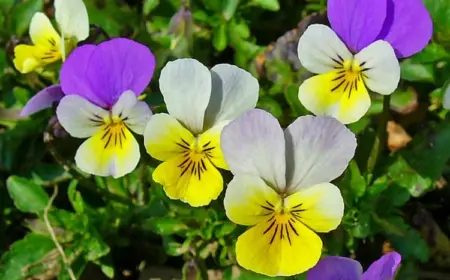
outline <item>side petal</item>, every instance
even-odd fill
[[[20,116],[25,117],[35,113],[44,109],[52,107],[52,105],[62,99],[64,96],[60,85],[54,85],[44,89],[31,98],[22,110]]]
[[[336,119],[329,117],[302,116],[295,121],[284,131],[286,142],[288,192],[291,194],[303,188],[307,188],[322,183],[327,183],[341,175],[348,165],[349,161],[353,158],[355,151],[357,145],[355,135]]]
[[[360,280],[363,270],[361,264],[357,261],[349,258],[334,256],[328,256],[320,260],[317,265],[307,272],[306,280],[318,280],[316,279],[325,280]]]
[[[223,153],[221,149],[221,134],[224,127],[228,122],[223,122],[216,125],[210,129],[201,134],[198,138],[198,147],[201,147],[203,153],[207,154],[209,160],[217,167],[222,169],[229,170],[229,168],[225,160]]]
[[[328,0],[328,17],[332,28],[348,46],[352,52],[358,52],[370,44],[375,41],[381,30],[386,19],[387,0]]]
[[[246,269],[262,274],[270,276],[290,276],[301,273],[313,267],[319,260],[322,248],[322,242],[318,235],[302,224],[297,222],[292,225],[292,228],[285,224],[271,224],[271,221],[265,221],[258,224],[248,230],[239,237],[236,244],[236,255],[238,264]]]
[[[332,71],[338,66],[353,57],[345,45],[332,29],[327,26],[319,24],[314,24],[309,26],[300,38],[297,51],[302,66],[314,73],[320,74]]]
[[[431,40],[433,32],[433,23],[430,15],[424,5],[422,0],[389,0],[387,8],[387,17],[384,25],[377,39],[387,40],[392,45],[395,50],[397,57],[400,58],[411,56],[421,51]]]
[[[252,175],[242,174],[244,175],[236,175],[228,185],[226,191],[224,201],[224,205],[227,217],[234,223],[242,225],[252,225],[269,220],[271,218],[270,214],[272,214],[263,206],[269,203],[275,206],[281,204],[281,199],[279,195],[260,178]]]
[[[112,115],[123,120],[127,126],[129,128],[136,133],[141,135],[144,133],[145,127],[152,114],[152,113],[148,105],[144,102],[138,101],[136,95],[131,91],[125,91],[121,96],[117,102],[112,108]]]
[[[257,80],[248,72],[236,66],[227,64],[220,64],[215,66],[211,69],[212,83],[212,91],[208,106],[206,110],[205,121],[205,128],[210,128],[216,124],[223,121],[230,121],[238,117],[247,111],[255,108],[259,94],[259,85]]]
[[[355,122],[362,118],[369,108],[371,103],[370,97],[361,77],[354,81],[343,81],[338,79],[342,76],[337,69],[336,71],[318,75],[308,79],[301,84],[298,97],[301,103],[311,112],[319,116],[331,116],[337,119],[342,123],[347,124]]]
[[[54,0],[55,14],[55,18],[58,24],[61,31],[65,38],[75,37],[79,41],[85,40],[89,35],[89,20],[87,10],[82,0]]]
[[[31,20],[29,33],[32,41],[34,45],[40,45],[49,48],[54,47],[59,48],[60,39],[60,35],[56,32],[48,17],[44,13],[38,12],[34,14]]]
[[[366,272],[362,276],[361,280],[371,280],[375,279],[386,280],[393,280],[401,261],[401,255],[395,252],[390,253],[386,254],[372,264]]]
[[[207,160],[203,160],[203,168],[199,163],[198,165],[192,161],[186,164],[186,157],[183,155],[178,155],[164,162],[157,167],[153,173],[153,180],[157,183],[161,184],[164,188],[165,192],[169,198],[183,201],[194,207],[198,207],[207,205],[213,200],[217,199],[223,189],[223,181],[222,176],[218,170]]]
[[[167,107],[168,112],[185,125],[192,133],[197,134],[203,132],[203,125],[205,112],[209,102],[211,94],[211,75],[208,69],[195,59],[179,59],[168,63],[162,70],[159,81],[160,89]]]
[[[400,65],[393,49],[388,42],[379,40],[365,48],[355,56],[355,59],[363,65],[362,72],[364,76],[364,80],[368,88],[376,92],[384,95],[388,95],[392,93],[397,89],[400,79]]]
[[[245,174],[251,174],[261,178],[267,182],[273,188],[280,191],[284,190],[286,184],[285,179],[285,172],[286,168],[284,138],[281,128],[276,118],[264,111],[259,109],[255,109],[246,113],[239,118],[233,121],[224,128],[221,138],[221,146],[226,161],[231,171],[234,175]]]
[[[99,176],[111,176],[115,178],[121,177],[133,171],[136,167],[139,161],[140,157],[139,145],[129,130],[123,126],[117,126],[113,128],[109,128],[104,126],[91,137],[84,142],[79,148],[75,156],[75,161],[78,168],[87,173]]]
[[[60,123],[64,128],[72,137],[81,138],[89,137],[99,131],[104,122],[104,118],[108,117],[109,112],[101,108],[100,108],[81,97],[76,95],[69,95],[62,98],[56,110],[57,117]]]
[[[334,185],[330,183],[322,183],[300,191],[287,197],[285,201],[286,208],[291,209],[290,211],[293,216],[311,229],[317,232],[328,232],[337,228],[341,222],[344,212],[344,204],[342,196],[339,189]],[[324,173],[326,169],[322,169]]]
[[[168,160],[181,154],[186,150],[182,146],[189,146],[194,140],[194,135],[185,128],[172,116],[164,113],[156,114],[151,117],[146,126],[144,134],[144,144],[149,155],[158,160],[163,161]]]

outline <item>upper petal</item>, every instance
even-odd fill
[[[267,182],[271,187],[281,191],[284,190],[286,184],[285,175],[286,166],[284,138],[282,130],[276,118],[264,111],[259,109],[255,109],[246,113],[226,126],[222,132],[221,141],[222,152],[231,171],[235,175],[244,174],[248,173],[261,178]]]
[[[79,138],[85,138],[90,136],[97,132],[103,124],[103,120],[109,115],[108,111],[98,107],[80,96],[74,95],[69,95],[62,98],[56,110],[57,117],[60,123],[71,136]]]
[[[395,50],[397,57],[402,58],[413,55],[419,52],[428,44],[432,37],[433,31],[433,25],[431,17],[424,5],[422,0],[389,0],[387,3],[387,13],[386,20],[378,38],[389,42]]]
[[[124,121],[128,128],[129,128],[136,133],[142,135],[149,119],[150,119],[152,113],[148,105],[144,102],[138,101],[136,95],[131,91],[125,91],[121,96],[117,102],[112,108],[112,115],[116,116]]]
[[[28,116],[44,109],[49,108],[56,102],[62,99],[64,96],[60,85],[55,85],[48,87],[39,92],[29,100],[25,106],[21,111],[20,116]]]
[[[319,24],[314,24],[309,26],[300,38],[298,46],[298,55],[302,66],[309,70],[311,72],[319,74],[328,72],[334,70],[336,66],[353,57],[353,56],[348,50],[344,43],[340,40],[336,33],[327,26]]]
[[[227,217],[236,224],[247,225],[254,225],[260,222],[266,221],[272,216],[266,215],[271,212],[264,208],[264,206],[269,204],[274,205],[278,205],[282,202],[280,196],[260,178],[256,176],[247,174],[237,174],[227,186],[224,201],[224,205]]]
[[[195,59],[179,59],[168,63],[162,70],[159,81],[160,89],[167,107],[168,112],[176,118],[195,134],[203,132],[203,127],[205,112],[209,102],[211,94],[211,75],[209,70],[203,65]]]
[[[54,0],[55,12],[55,18],[64,37],[66,38],[71,37],[75,37],[79,41],[85,40],[89,35],[89,20],[87,10],[82,0]]]
[[[287,175],[288,192],[293,193],[303,188],[307,188],[322,183],[329,182],[341,175],[354,155],[356,147],[356,139],[354,134],[336,119],[329,117],[323,117],[305,116],[300,117],[289,126],[284,133],[286,141]]]
[[[75,161],[78,168],[87,173],[99,176],[111,176],[115,178],[121,177],[133,171],[136,167],[139,161],[140,157],[139,145],[129,130],[123,124],[113,127],[103,126],[91,137],[84,142],[79,148],[75,156]]]
[[[146,46],[128,39],[122,38],[116,38],[111,40],[103,42],[97,46],[89,45],[84,45],[75,49],[69,56],[63,65],[60,76],[62,88],[66,94],[76,94],[81,95],[98,105],[104,107],[110,107],[115,104],[124,91],[130,90],[139,96],[149,84],[155,68],[155,59],[152,53]]]
[[[360,280],[363,270],[362,266],[358,261],[348,258],[336,256],[328,256],[320,260],[316,266],[315,266],[307,272],[306,280],[318,280],[316,279],[325,280]],[[379,278],[374,278],[374,280]]]
[[[211,97],[205,115],[205,128],[209,128],[220,122],[233,120],[247,111],[255,108],[259,94],[259,85],[257,80],[248,72],[236,66],[227,64],[220,64],[215,66],[211,69],[212,85]]]
[[[379,40],[365,48],[359,53],[354,58],[361,64],[363,68],[362,72],[364,77],[364,80],[368,88],[375,92],[386,95],[393,93],[397,89],[400,79],[400,72],[401,72],[399,63],[394,51],[388,42]]]
[[[396,252],[391,252],[386,254],[372,264],[366,272],[362,276],[361,280],[371,280],[375,279],[386,280],[393,280],[401,261],[401,255]]]
[[[357,52],[372,43],[376,39],[380,32],[386,19],[387,0],[328,0],[328,17],[332,28],[341,38],[353,52]]]
[[[341,223],[344,212],[344,202],[339,189],[334,185],[330,183],[322,183],[306,189],[302,189],[286,198],[285,203],[286,208],[290,209],[290,214],[316,232],[328,232],[337,228],[340,223]]]

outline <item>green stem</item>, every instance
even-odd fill
[[[374,170],[378,160],[379,155],[383,150],[385,146],[387,138],[387,133],[386,129],[390,116],[390,102],[391,96],[386,94],[383,99],[383,111],[381,117],[379,121],[377,135],[374,142],[373,146],[368,159],[367,166],[367,183],[370,184],[372,180]]]

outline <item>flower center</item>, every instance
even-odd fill
[[[331,91],[334,92],[339,92],[346,93],[350,99],[352,92],[357,92],[359,88],[364,87],[364,81],[367,77],[365,71],[369,70],[368,68],[364,68],[365,62],[361,63],[353,58],[348,60],[342,60],[336,61],[339,65],[335,67],[336,69],[336,77],[332,81],[334,85]]]
[[[295,205],[289,208],[285,207],[282,202],[280,205],[274,205],[267,201],[265,205],[261,205],[265,212],[267,212],[262,215],[270,216],[269,220],[266,222],[268,225],[266,229],[263,233],[265,235],[267,234],[271,236],[269,244],[271,244],[278,239],[280,240],[287,239],[290,245],[292,245],[291,237],[299,235],[296,229],[296,223],[301,223],[300,218],[301,212],[305,211],[305,209],[302,209],[302,204]]]
[[[207,167],[205,163],[206,159],[207,160],[211,161],[212,156],[212,152],[216,147],[212,146],[211,141],[208,142],[202,145],[199,143],[198,138],[195,138],[193,142],[189,143],[181,138],[181,140],[175,144],[182,148],[182,154],[184,159],[177,167],[181,169],[181,173],[180,177],[186,174],[191,175],[197,176],[199,181],[201,180],[202,174],[207,171]]]
[[[103,118],[95,114],[90,120],[98,124],[103,132],[101,139],[104,149],[118,147],[123,148],[123,141],[127,140],[126,133],[127,127],[124,121],[128,118],[121,118],[121,115],[117,116],[107,116]]]

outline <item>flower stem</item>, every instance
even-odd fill
[[[383,109],[381,117],[379,121],[377,135],[374,142],[373,146],[368,159],[367,166],[367,183],[370,184],[372,180],[374,170],[377,163],[378,158],[380,154],[383,150],[385,146],[387,138],[387,133],[386,129],[390,116],[390,102],[391,96],[387,95],[383,97]]]

